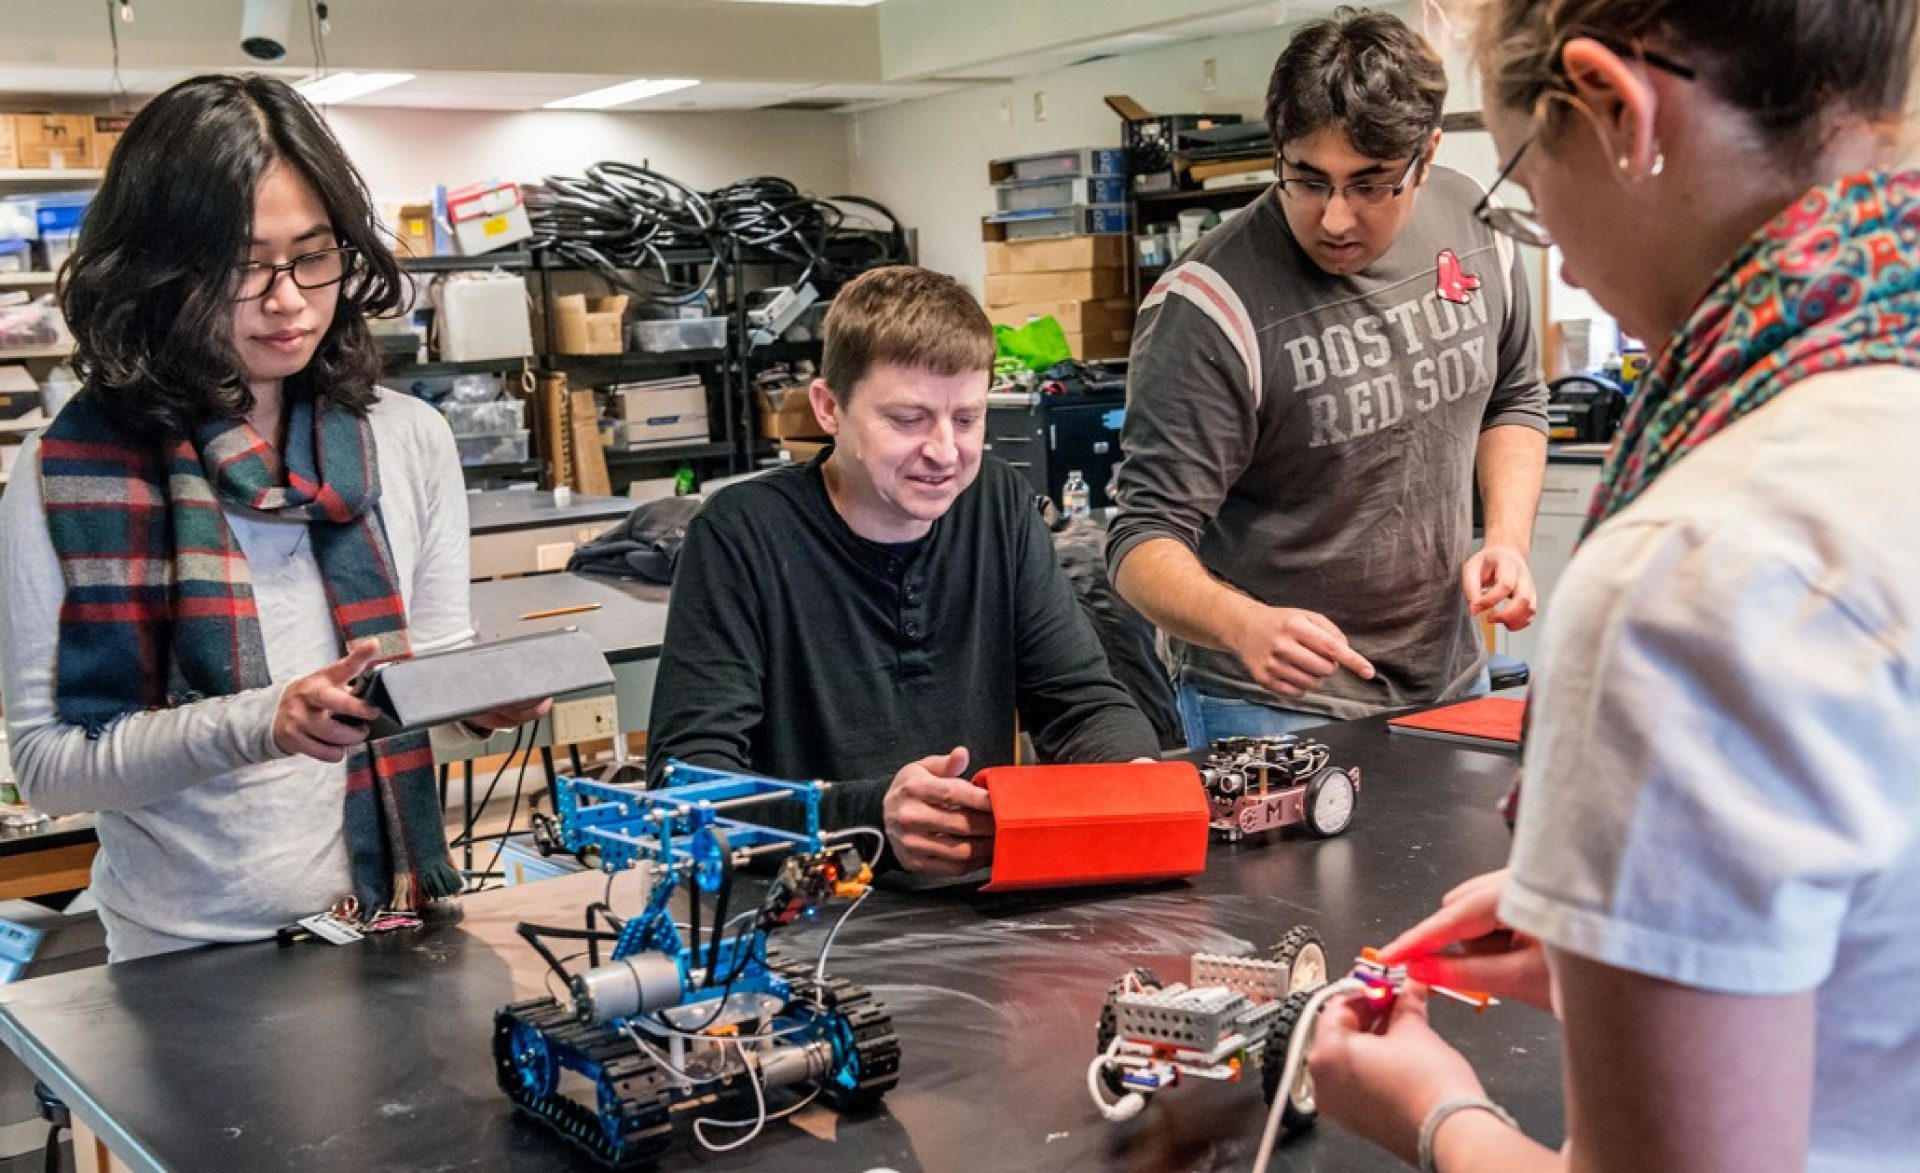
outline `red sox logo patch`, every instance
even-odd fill
[[[1457,255],[1450,249],[1440,251],[1436,260],[1437,276],[1437,294],[1443,299],[1462,305],[1470,304],[1473,294],[1481,288],[1483,282],[1479,276],[1465,273]]]

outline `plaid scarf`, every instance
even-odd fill
[[[1890,364],[1920,369],[1920,170],[1858,173],[1811,190],[1763,227],[1720,271],[1703,300],[1669,342],[1634,399],[1608,457],[1581,537],[1639,498],[1659,477],[1730,424],[1807,378],[1853,367]],[[1519,781],[1501,806],[1510,827],[1518,813]],[[1531,715],[1530,703],[1523,724],[1523,747]]]
[[[1582,536],[1639,497],[1659,476],[1731,423],[1808,377],[1858,366],[1888,364],[1920,368],[1920,170],[1860,173],[1812,190],[1762,228],[1720,272],[1706,297],[1679,330],[1638,392],[1609,455]]]
[[[269,686],[271,681],[247,562],[226,521],[223,502],[306,524],[337,628],[345,642],[378,639],[382,660],[410,654],[404,605],[378,509],[378,473],[369,421],[303,396],[288,403],[288,445],[282,455],[245,422],[225,420],[203,425],[192,439],[158,445],[125,435],[102,405],[102,393],[89,385],[63,408],[41,442],[41,478],[48,525],[67,589],[60,614],[54,696],[59,717],[96,737],[121,716]],[[349,756],[344,818],[354,895],[362,918],[459,892],[463,882],[447,851],[428,736],[414,733],[357,746]]]

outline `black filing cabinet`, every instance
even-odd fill
[[[1079,470],[1090,488],[1090,506],[1097,509],[1111,505],[1108,483],[1121,456],[1120,433],[1125,407],[1123,391],[1096,394],[1051,396],[1023,393],[997,393],[989,397],[986,448],[1024,474],[1037,491],[1060,503],[1062,488],[1070,472]]]

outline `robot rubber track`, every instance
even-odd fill
[[[515,1107],[539,1119],[599,1163],[622,1171],[649,1168],[673,1141],[672,1104],[668,1078],[655,1059],[617,1028],[580,1021],[569,1009],[550,997],[509,1005],[496,1012],[493,1050],[498,1083]],[[561,1070],[573,1070],[598,1088],[599,1111],[559,1093]]]

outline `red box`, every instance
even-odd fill
[[[1208,803],[1196,768],[1188,762],[1159,763],[1002,767],[983,769],[974,780],[990,792],[995,826],[994,859],[987,891],[1164,880],[1203,872],[1208,841]]]

